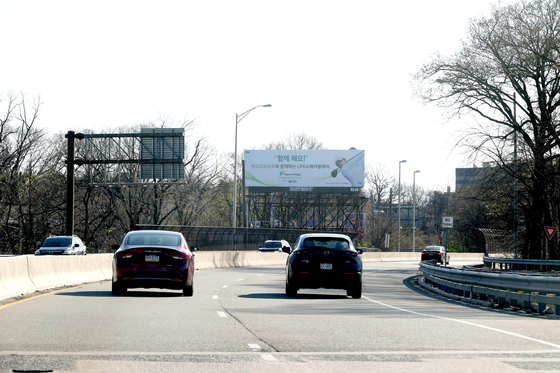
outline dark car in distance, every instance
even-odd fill
[[[340,234],[315,233],[300,235],[293,249],[289,254],[286,264],[286,296],[296,296],[299,289],[307,288],[314,289],[322,288],[346,290],[348,296],[355,298],[361,298],[362,292],[362,260],[360,256],[364,251],[355,248],[350,238],[346,235]]]
[[[447,255],[445,248],[442,246],[426,246],[423,250],[421,254],[421,261],[435,260],[439,263],[443,264],[444,262],[449,265],[449,255]]]
[[[190,249],[183,235],[178,232],[149,230],[128,232],[121,245],[115,253],[113,259],[112,290],[113,295],[124,295],[129,288],[153,288],[182,290],[184,296],[193,296],[194,258],[193,251],[197,250],[196,246]]]

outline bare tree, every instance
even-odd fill
[[[46,153],[37,151],[43,139],[43,132],[37,128],[37,119],[41,103],[39,96],[30,103],[23,93],[16,95],[9,92],[3,114],[0,118],[0,211],[1,226],[5,233],[3,237],[8,239],[7,245],[15,250],[16,242],[22,238],[15,236],[13,229],[16,228],[28,238],[34,230],[34,189],[39,185],[35,165]],[[29,239],[25,244],[29,247]]]
[[[289,134],[286,138],[282,139],[277,142],[272,142],[261,148],[264,150],[319,150],[324,149],[323,144],[315,137],[302,132],[299,133],[293,133]]]
[[[383,203],[387,203],[391,186],[396,182],[394,177],[390,173],[385,165],[377,164],[376,165],[367,167],[365,174],[366,182],[369,188],[370,195],[373,199],[372,203],[377,206],[381,205]]]
[[[490,17],[471,20],[466,40],[456,54],[448,58],[437,55],[416,74],[417,93],[424,102],[436,103],[449,110],[451,116],[470,113],[482,121],[459,140],[471,149],[474,156],[492,160],[501,168],[520,181],[521,192],[526,201],[522,206],[526,234],[522,249],[522,256],[530,258],[542,258],[543,226],[559,220],[553,214],[552,204],[559,192],[553,183],[559,172],[558,164],[560,139],[559,133],[558,110],[560,103],[560,4],[557,0],[532,0],[499,7],[494,5]],[[518,139],[521,147],[527,151],[523,162],[529,165],[527,178],[517,173],[512,161],[514,135]]]

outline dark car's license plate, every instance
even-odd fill
[[[332,263],[320,263],[320,269],[323,270],[332,270],[333,266]]]
[[[157,255],[145,255],[145,261],[148,262],[159,262],[159,256]]]

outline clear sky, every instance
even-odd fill
[[[456,135],[470,118],[446,122],[440,109],[420,105],[412,96],[411,76],[433,52],[452,54],[465,34],[469,18],[488,13],[490,1],[409,0],[395,1],[351,0],[283,0],[117,1],[0,0],[0,94],[23,91],[30,97],[40,93],[43,104],[38,125],[53,133],[91,129],[101,132],[123,125],[140,124],[166,116],[169,120],[195,119],[199,125],[198,136],[208,136],[209,144],[220,153],[234,152],[235,116],[257,105],[269,104],[273,107],[256,109],[239,124],[238,150],[253,149],[302,131],[317,138],[329,149],[365,149],[366,165],[383,164],[397,177],[399,160],[407,159],[401,170],[402,183],[412,184],[413,171],[420,170],[416,177],[416,186],[443,191],[449,184],[453,191],[455,167],[470,167],[461,151],[452,151]]]

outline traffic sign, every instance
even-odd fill
[[[453,228],[453,217],[443,217],[442,223],[442,227],[445,228]]]
[[[557,230],[557,228],[555,227],[549,227],[545,226],[544,228],[549,240],[553,237]]]

